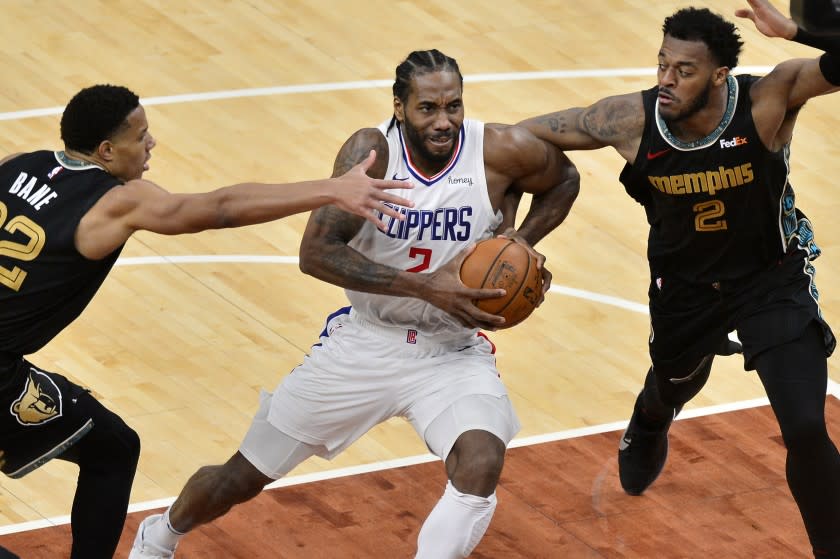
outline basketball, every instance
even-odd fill
[[[467,286],[473,288],[501,288],[506,290],[506,296],[475,301],[476,306],[486,312],[504,317],[506,322],[499,328],[509,328],[524,321],[533,311],[540,300],[542,289],[542,273],[537,267],[537,258],[523,246],[510,239],[502,238],[492,238],[478,242],[473,252],[466,257],[462,264],[460,272],[461,281]]]

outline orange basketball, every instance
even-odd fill
[[[474,303],[484,311],[505,317],[506,322],[500,328],[509,328],[525,320],[534,310],[541,297],[542,285],[542,275],[537,266],[537,259],[523,246],[510,239],[500,238],[492,238],[478,242],[473,252],[467,256],[462,264],[460,272],[461,281],[468,287],[477,288],[502,288],[506,290],[506,296],[495,298],[478,300]]]

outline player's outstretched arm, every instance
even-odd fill
[[[782,38],[810,46],[825,51],[822,56],[812,59],[796,59],[783,62],[762,80],[758,89],[760,100],[766,102],[779,98],[783,101],[785,110],[798,109],[810,98],[839,90],[840,83],[840,38],[829,36],[816,36],[802,29],[791,19],[785,16],[766,0],[747,0],[749,7],[736,10],[735,16],[752,20],[759,32],[771,38]]]
[[[229,228],[267,222],[331,204],[369,220],[382,227],[381,214],[401,217],[383,202],[399,204],[408,202],[404,199],[385,190],[411,187],[402,182],[372,179],[364,173],[375,162],[375,154],[370,153],[366,158],[338,178],[284,184],[242,183],[199,194],[177,194],[168,192],[152,182],[141,179],[131,181],[106,193],[82,219],[76,233],[77,250],[90,259],[102,258],[121,245],[137,230],[145,230],[168,235],[191,233],[211,229]]]
[[[526,128],[537,137],[552,144],[562,150],[589,150],[612,146],[628,161],[632,161],[636,154],[644,124],[644,115],[641,93],[634,93],[604,98],[585,108],[572,108],[536,116],[522,121],[518,125]]]

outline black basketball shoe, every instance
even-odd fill
[[[619,467],[619,478],[624,491],[630,495],[640,495],[654,482],[661,472],[666,462],[668,451],[668,431],[672,422],[673,418],[657,428],[652,429],[641,425],[639,421],[639,415],[641,411],[641,394],[637,398],[633,413],[627,428],[619,441],[618,463]]]

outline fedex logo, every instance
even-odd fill
[[[723,139],[719,140],[721,148],[727,148],[736,147],[742,145],[746,145],[748,142],[746,137],[735,136],[730,140]]]

